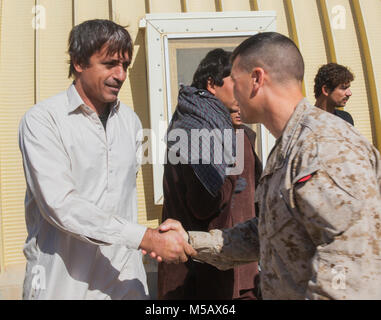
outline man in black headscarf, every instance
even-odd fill
[[[235,224],[255,217],[254,196],[255,187],[261,173],[262,166],[254,151],[255,132],[236,121],[239,108],[233,94],[233,84],[230,76],[231,66],[230,59],[231,53],[218,48],[209,52],[201,62],[193,77],[192,86],[185,86],[180,89],[177,108],[167,131],[168,162],[165,166],[163,187],[164,191],[163,221],[169,218],[180,220],[186,230],[208,231],[214,228],[228,228]],[[257,293],[258,266],[256,262],[226,271],[221,271],[210,265],[192,261],[175,265],[159,264],[158,295],[160,299],[256,299],[259,294]],[[239,142],[235,145],[236,129],[242,129],[242,165],[239,175],[226,175],[227,169],[232,169],[232,163],[221,154],[226,155],[230,151],[239,158],[240,149]],[[186,139],[172,139],[177,128],[186,132]],[[191,138],[196,129],[200,130],[202,142]],[[172,160],[177,158],[180,163],[174,164]],[[230,138],[224,132],[231,132]],[[234,126],[230,114],[234,117]],[[236,169],[240,167],[237,160]],[[214,139],[206,139],[212,135]]]

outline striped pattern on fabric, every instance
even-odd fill
[[[223,184],[226,174],[226,167],[233,166],[236,152],[236,144],[235,131],[232,125],[229,111],[216,97],[206,90],[199,89],[188,86],[182,86],[179,91],[178,104],[174,113],[165,138],[167,145],[167,155],[172,152],[176,153],[182,163],[192,164],[191,165],[196,175],[209,193],[215,196]],[[188,139],[181,139],[171,140],[171,133],[175,129],[181,129],[185,131]],[[177,135],[173,133],[172,138]],[[179,150],[183,151],[179,155]],[[184,154],[184,150],[188,151]]]

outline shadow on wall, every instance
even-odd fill
[[[139,30],[139,31],[134,42],[135,47],[134,48],[135,61],[129,72],[129,79],[131,88],[134,110],[141,120],[143,128],[150,128],[150,116],[148,100],[148,91],[146,67],[145,41],[144,34],[144,30]],[[156,205],[154,204],[153,191],[153,167],[149,164],[142,165],[142,173],[144,188],[145,201],[147,216],[147,220],[161,219],[162,206]]]

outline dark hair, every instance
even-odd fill
[[[127,30],[121,26],[109,20],[94,19],[86,21],[76,26],[71,30],[68,43],[70,59],[69,78],[76,73],[74,66],[74,63],[78,64],[84,67],[88,66],[90,57],[96,52],[100,50],[106,44],[108,45],[107,54],[112,55],[118,52],[121,58],[127,51],[129,60],[132,60],[133,47],[132,40]]]
[[[222,86],[224,82],[222,79],[230,75],[231,71],[231,60],[230,62],[231,53],[219,48],[211,51],[203,58],[194,74],[193,79],[191,86],[195,87],[199,89],[207,89],[208,82],[209,80],[214,84],[218,86]]]
[[[328,89],[332,91],[341,84],[346,84],[354,80],[354,76],[352,72],[346,67],[335,63],[328,63],[328,64],[321,66],[318,71],[315,77],[314,84],[314,90],[315,98],[317,98],[321,95],[323,86],[326,85]]]
[[[302,82],[304,75],[304,63],[303,58],[298,48],[292,40],[281,34],[274,32],[265,32],[263,33],[259,33],[245,40],[233,51],[232,58],[233,63],[238,56],[240,57],[240,66],[249,72],[255,67],[261,67],[268,73],[272,74],[273,78],[279,82],[283,82],[289,80],[296,80]]]

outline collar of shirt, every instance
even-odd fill
[[[70,86],[67,91],[68,101],[67,109],[69,114],[77,109],[77,108],[82,107],[87,107],[83,100],[80,96],[78,92],[75,87],[75,82],[73,82]],[[115,104],[111,106],[110,111],[114,109],[115,112],[119,110],[120,104],[120,102],[118,98]]]
[[[309,104],[308,100],[304,97],[298,104],[296,108],[288,122],[285,127],[281,136],[277,139],[275,144],[268,157],[268,162],[267,160],[265,171],[262,176],[264,176],[270,173],[275,169],[282,166],[289,148],[291,144],[294,139],[296,131],[300,127],[298,125],[303,118],[303,115]]]

